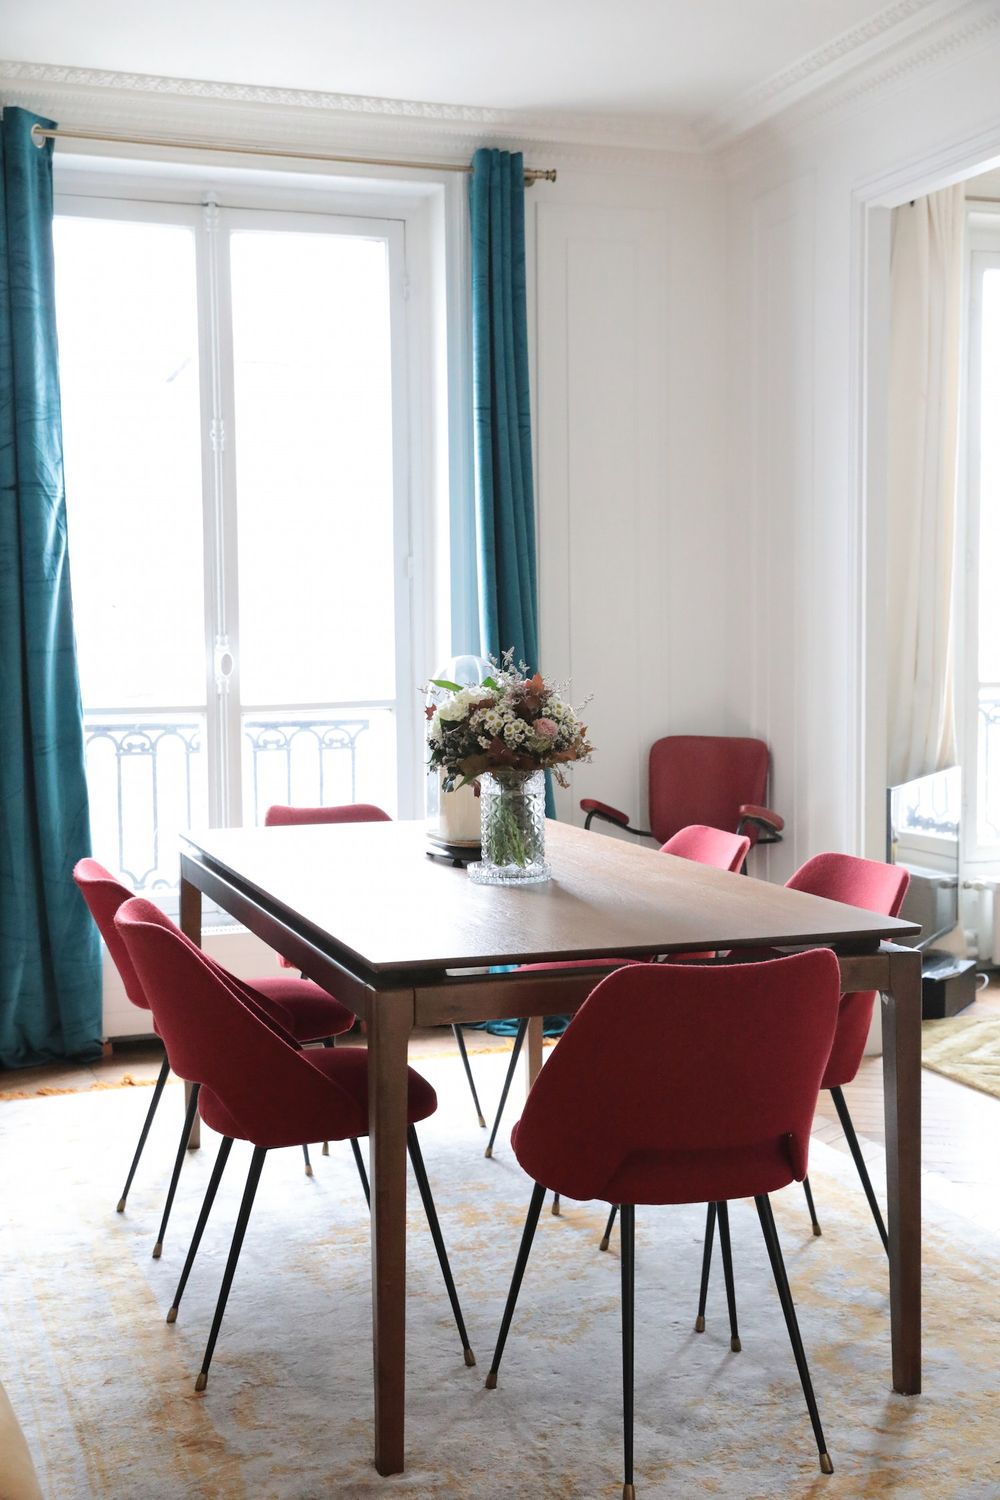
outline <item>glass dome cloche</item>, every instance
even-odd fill
[[[454,848],[478,850],[481,836],[480,804],[474,787],[470,785],[448,792],[443,791],[441,784],[443,773],[438,767],[428,771],[426,786],[426,809],[428,837],[435,842]],[[433,673],[433,678],[452,682],[462,687],[478,687],[495,669],[494,664],[484,658],[469,653],[453,657]],[[449,691],[432,685],[427,692],[426,704],[432,708],[449,697]]]

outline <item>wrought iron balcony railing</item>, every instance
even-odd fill
[[[204,716],[159,712],[156,717],[141,717],[125,711],[105,710],[85,714],[84,733],[94,855],[114,868],[136,892],[169,891],[178,888],[179,833],[187,828],[208,821],[208,780]],[[312,805],[356,801],[359,740],[369,726],[368,718],[291,717],[278,711],[243,719],[243,798],[245,822],[259,825],[269,804],[275,801]]]

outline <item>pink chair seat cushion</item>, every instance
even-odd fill
[[[265,978],[256,977],[246,983],[263,1000],[269,1013],[298,1041],[313,1041],[342,1034],[351,1029],[355,1020],[354,1014],[319,986],[308,980],[290,976],[279,975]]]
[[[308,1135],[307,1140],[336,1140],[366,1136],[368,1132],[368,1056],[366,1047],[344,1047],[336,1049],[317,1049],[298,1054],[321,1073],[337,1084],[342,1093],[334,1103],[328,1122],[317,1113],[314,1133]],[[199,1113],[206,1124],[220,1134],[250,1140],[255,1145],[269,1148],[301,1144],[303,1139],[301,1118],[290,1121],[286,1139],[279,1125],[268,1131],[245,1130],[210,1088],[203,1085],[199,1095]],[[408,1069],[407,1120],[409,1124],[418,1123],[433,1114],[437,1106],[436,1092],[416,1070]],[[344,1094],[349,1099],[348,1109],[344,1107]],[[260,1134],[266,1134],[268,1139],[257,1139]]]

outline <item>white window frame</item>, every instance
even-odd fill
[[[219,276],[228,276],[228,257],[220,252],[221,235],[208,229],[209,222],[265,222],[303,229],[328,227],[385,239],[390,243],[394,422],[395,596],[397,621],[408,627],[397,632],[397,788],[399,816],[423,816],[425,750],[418,687],[451,652],[452,620],[451,555],[456,505],[471,468],[471,419],[460,396],[469,362],[468,308],[462,280],[467,256],[461,178],[419,184],[335,179],[315,174],[157,164],[96,163],[57,157],[55,213],[195,225],[198,254],[200,338],[232,346],[220,324]],[[238,647],[238,624],[226,616],[226,594],[236,576],[236,526],[229,525],[219,580],[206,579],[207,714],[219,713],[220,700],[211,666],[226,636]],[[210,743],[228,743],[208,765],[211,824],[241,822],[239,733],[209,736]],[[203,441],[205,531],[216,524],[213,508],[232,506],[235,494],[232,443],[218,455]],[[220,393],[202,388],[202,404],[217,405]],[[206,535],[206,571],[219,550]]]
[[[961,823],[962,865],[982,875],[1000,873],[1000,843],[979,843],[979,579],[981,351],[981,318],[982,276],[985,269],[1000,269],[1000,207],[978,204],[967,210],[966,257],[966,289],[963,335],[965,354],[962,387],[960,432],[958,557],[963,562],[956,574],[963,582],[956,612],[956,720],[960,764],[963,768],[962,818]]]

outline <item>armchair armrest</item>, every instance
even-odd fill
[[[740,819],[737,832],[743,833],[748,824],[759,830],[758,842],[766,843],[780,841],[785,822],[778,814],[767,808],[750,804],[745,804],[740,807]]]
[[[589,830],[592,820],[596,817],[609,822],[637,836],[644,837],[653,837],[652,831],[631,827],[629,820],[629,815],[607,804],[595,799],[581,799],[580,804],[581,809],[587,814],[585,821],[585,829]]]

